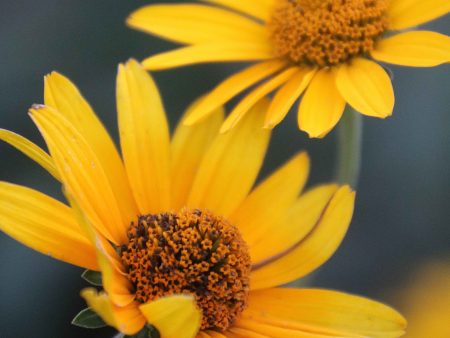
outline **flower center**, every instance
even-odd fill
[[[277,56],[286,58],[296,64],[307,64],[322,67],[330,66],[346,62],[353,57],[367,53],[373,50],[376,41],[388,27],[388,21],[386,15],[389,0],[279,0],[268,23]]]
[[[172,212],[139,216],[137,223],[132,223],[128,231],[129,243],[120,248],[121,257],[127,269],[128,278],[134,286],[137,301],[144,303],[165,296],[175,294],[190,294],[194,296],[199,307],[202,311],[201,329],[213,329],[226,330],[246,306],[249,290],[249,281],[251,261],[247,246],[237,228],[226,220],[207,211],[183,209],[176,213]]]

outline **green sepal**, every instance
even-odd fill
[[[93,329],[100,328],[107,326],[107,325],[99,315],[89,308],[86,308],[78,313],[74,318],[72,321],[73,325],[85,328]]]
[[[95,286],[102,286],[102,276],[100,272],[91,270],[86,270],[82,273],[81,277],[85,280],[91,284]]]
[[[115,338],[160,338],[160,335],[157,329],[152,326],[148,324],[145,327],[137,333],[131,336],[120,334],[114,337]]]

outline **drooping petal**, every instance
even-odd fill
[[[81,291],[81,295],[86,301],[89,307],[93,310],[109,325],[115,328],[122,333],[129,335],[133,335],[140,331],[146,322],[145,318],[140,312],[138,307],[139,303],[134,302],[127,306],[123,307],[115,306],[111,301],[106,293],[102,292],[97,292],[97,290],[93,288],[86,288]]]
[[[252,271],[251,280],[251,289],[258,289],[267,288],[288,283],[306,275],[320,266],[329,259],[336,250],[341,242],[348,228],[352,216],[354,203],[355,193],[347,186],[343,186],[335,193],[308,234],[301,240],[283,253],[277,255],[254,267]]]
[[[288,337],[351,337],[394,338],[403,335],[406,325],[406,321],[398,312],[383,304],[361,297],[334,291],[315,289],[292,289],[279,288],[250,292],[249,305],[241,316],[247,322],[252,321],[256,324],[252,327],[257,333],[266,325],[276,332],[277,328],[291,330],[299,335],[293,334]],[[239,319],[235,326],[241,327]],[[311,335],[300,335],[303,333]],[[258,324],[262,325],[258,329]]]
[[[388,38],[383,39],[377,43],[376,47],[371,53],[372,57],[379,61],[405,66],[420,67],[431,67],[450,62],[450,37],[435,32],[427,31],[412,31],[398,34]]]
[[[399,30],[422,24],[444,15],[450,12],[450,4],[448,0],[392,0],[388,9],[389,23],[389,28]]]
[[[300,129],[308,133],[310,137],[317,138],[322,138],[335,126],[341,117],[345,107],[345,102],[338,90],[335,83],[335,75],[333,71],[326,69],[322,69],[315,74],[304,95],[299,105],[298,118],[298,124]]]
[[[389,76],[383,68],[374,62],[363,58],[356,58],[349,63],[340,66],[337,72],[336,79],[337,88],[344,99],[348,103],[355,109],[362,114],[375,117],[384,118],[392,114],[395,99],[392,84]]]
[[[258,243],[266,247],[265,240],[271,240],[265,236],[277,222],[294,203],[301,191],[305,183],[309,173],[309,159],[306,153],[301,152],[276,171],[255,188],[230,217],[231,222],[237,225],[250,249],[252,260],[255,260],[255,256],[256,252],[253,252]]]
[[[224,112],[223,108],[217,109],[205,119],[191,126],[184,125],[182,118],[175,131],[171,145],[171,188],[174,193],[171,199],[171,209],[178,210],[185,205],[199,166],[207,150],[216,136],[224,119]],[[199,104],[199,99],[189,107],[184,116],[189,116],[190,112]]]
[[[0,129],[0,140],[2,140],[9,144],[36,162],[52,175],[55,179],[60,180],[59,174],[50,156],[43,150],[34,143],[18,134],[4,129]]]
[[[95,250],[83,233],[73,216],[70,208],[54,199],[39,192],[25,187],[4,182],[0,182],[0,229],[11,237],[25,245],[41,253],[62,261],[93,270],[99,270],[96,258]]]
[[[150,75],[134,60],[130,60],[124,65],[120,65],[117,78],[117,107],[121,146],[128,178],[141,214],[156,213],[168,210],[170,202],[170,140],[168,124],[158,90]]]
[[[98,231],[115,244],[125,243],[127,241],[126,230],[130,223],[129,212],[122,214],[115,196],[103,168],[87,142],[82,136],[64,116],[47,106],[34,106],[30,111],[33,120],[41,131],[60,174],[65,187],[74,198],[88,218]]]
[[[127,24],[133,28],[168,39],[181,43],[189,44],[193,44],[222,41],[233,42],[249,42],[265,38],[267,31],[265,27],[248,18],[228,10],[210,6],[198,4],[173,4],[163,5],[159,4],[145,6],[132,13],[127,20]]]
[[[274,56],[269,41],[254,41],[242,43],[238,42],[234,43],[220,43],[216,42],[212,43],[189,46],[176,49],[172,51],[161,53],[150,57],[142,61],[143,66],[148,70],[160,70],[177,67],[201,63],[216,62],[247,61],[262,60],[274,58]]]
[[[224,6],[229,8],[249,15],[264,21],[268,20],[271,14],[272,7],[275,0],[256,0],[250,1],[228,0],[203,0],[203,1]]]
[[[106,130],[78,89],[69,79],[56,72],[53,72],[45,77],[44,99],[46,105],[54,108],[56,112],[62,114],[67,120],[82,136],[86,141],[97,159],[97,165],[101,166],[112,190],[121,212],[127,219],[128,224],[134,218],[137,212],[137,208],[130,189],[121,159],[114,144]]]
[[[195,300],[192,296],[184,295],[175,295],[167,297],[159,298],[158,300],[149,302],[140,306],[139,308],[142,313],[150,324],[157,328],[161,337],[164,338],[191,338],[195,337],[200,327],[201,319],[201,311],[197,308]]]
[[[266,128],[273,128],[282,121],[287,114],[294,103],[308,86],[316,71],[316,69],[302,68],[286,83],[280,88],[272,100],[266,115],[264,126]]]
[[[268,94],[275,90],[289,80],[297,71],[297,67],[291,67],[270,78],[264,83],[259,86],[253,90],[248,94],[239,102],[226,119],[219,132],[226,132],[233,128],[242,118],[249,110],[255,104]]]
[[[270,75],[275,73],[285,66],[285,62],[278,60],[270,60],[253,65],[229,77],[221,83],[203,98],[199,103],[186,118],[183,123],[190,125],[200,120],[216,109],[224,104],[241,92]]]
[[[307,192],[303,195],[294,203],[292,202],[288,209],[287,209],[270,223],[260,230],[255,229],[252,236],[259,235],[258,239],[254,241],[250,247],[251,252],[252,262],[256,265],[284,252],[288,250],[294,246],[304,238],[312,229],[316,224],[338,188],[335,184],[330,184],[317,187]]]
[[[256,105],[251,110],[243,119],[240,124],[227,133],[218,135],[209,148],[200,166],[188,200],[188,206],[207,209],[226,217],[241,203],[251,189],[261,167],[267,148],[270,136],[270,131],[261,128],[264,115],[269,103],[264,99]]]

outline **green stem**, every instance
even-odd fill
[[[361,114],[355,111],[348,105],[338,126],[337,154],[336,179],[339,184],[350,184],[351,188],[356,188],[358,181],[361,161],[362,141],[362,118]]]

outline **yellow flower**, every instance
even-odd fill
[[[450,297],[448,297],[450,282],[450,259],[430,262],[422,266],[410,277],[411,281],[405,286],[403,285],[401,289],[395,296],[399,299],[399,304],[408,318],[409,328],[407,338],[421,338],[425,337],[442,338],[446,338],[450,337],[450,327],[448,324],[448,318],[450,318]]]
[[[45,78],[45,105],[34,105],[29,112],[46,141],[51,157],[35,145],[8,131],[2,131],[0,137],[28,154],[61,181],[71,207],[29,188],[0,182],[0,226],[3,231],[31,248],[60,260],[102,273],[104,292],[87,287],[81,294],[106,323],[126,334],[135,334],[148,322],[157,328],[162,338],[215,337],[397,337],[403,334],[406,322],[401,315],[387,306],[364,298],[327,290],[276,288],[308,274],[324,263],[335,251],[345,235],[353,212],[354,194],[349,187],[332,184],[318,186],[299,196],[308,176],[309,162],[306,153],[299,153],[252,190],[269,143],[270,131],[257,127],[268,104],[267,100],[260,101],[230,133],[217,134],[225,116],[220,108],[195,126],[178,125],[171,140],[164,110],[154,81],[136,61],[119,66],[117,81],[117,108],[123,163],[110,138],[90,107],[73,84],[59,73],[53,73]]]
[[[151,5],[137,10],[126,20],[129,26],[188,46],[147,58],[142,64],[149,70],[159,70],[185,65],[206,62],[257,61],[259,62],[229,77],[207,95],[184,123],[191,124],[204,118],[216,108],[242,92],[249,91],[234,108],[221,128],[222,132],[229,130],[239,122],[251,107],[263,97],[276,91],[262,123],[265,128],[272,128],[282,121],[297,99],[304,93],[298,108],[298,126],[312,137],[323,137],[337,124],[347,103],[364,115],[383,118],[391,115],[395,101],[391,80],[385,70],[374,61],[385,62],[398,65],[424,67],[435,66],[450,61],[450,37],[438,33],[427,31],[408,31],[393,35],[397,31],[411,28],[446,14],[450,9],[450,0],[251,0],[205,0],[206,4],[185,4]]]

